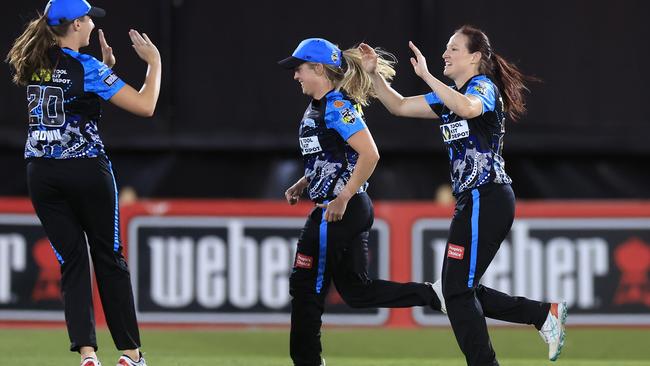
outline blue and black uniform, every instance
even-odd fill
[[[440,130],[449,155],[452,188],[457,200],[455,211],[451,224],[442,275],[444,296],[449,318],[459,344],[466,357],[468,365],[499,365],[490,342],[485,321],[485,317],[516,323],[533,324],[540,330],[550,308],[550,304],[507,295],[479,284],[480,280],[511,228],[514,219],[515,198],[510,184],[511,180],[505,171],[505,163],[502,157],[503,139],[505,132],[505,117],[503,103],[497,86],[485,75],[476,75],[457,91],[465,95],[473,95],[482,102],[482,115],[467,120],[462,118],[447,108],[437,95],[430,93],[425,96],[426,101],[440,118]]]
[[[111,165],[98,132],[98,125],[101,114],[100,99],[108,100],[126,84],[109,68],[91,56],[65,48],[54,47],[48,51],[53,70],[41,69],[34,73],[27,88],[29,124],[25,153],[29,193],[34,207],[61,265],[63,298],[65,306],[65,314],[72,350],[77,352],[81,346],[91,346],[97,349],[88,252],[89,248],[107,323],[117,348],[121,350],[140,348],[140,339],[136,318],[129,271],[122,253],[120,234],[117,188]]]
[[[290,279],[290,289],[292,300],[290,351],[295,366],[317,366],[321,364],[320,328],[325,299],[332,278],[343,300],[350,306],[359,308],[374,307],[405,307],[429,305],[439,310],[440,304],[431,287],[420,283],[398,283],[381,280],[371,280],[368,276],[368,235],[374,219],[372,203],[366,192],[367,181],[349,201],[343,219],[337,222],[326,222],[323,208],[313,208],[300,234],[294,266]],[[362,116],[361,108],[341,92],[333,90],[319,100],[312,100],[304,114],[299,128],[299,142],[304,161],[304,175],[309,183],[308,194],[311,200],[317,203],[327,203],[336,198],[350,178],[357,162],[358,154],[346,141],[354,134],[367,128]]]

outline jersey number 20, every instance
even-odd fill
[[[29,116],[29,125],[41,125],[49,127],[60,127],[65,123],[64,98],[63,90],[59,87],[49,86],[42,87],[38,85],[28,85],[27,92]]]

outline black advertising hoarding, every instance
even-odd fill
[[[517,219],[510,233],[481,281],[484,285],[509,294],[545,301],[566,300],[569,307],[569,324],[650,324],[650,280],[647,275],[650,270],[650,218],[585,218],[539,219]],[[414,224],[412,232],[413,248],[413,281],[433,281],[440,277],[449,224],[449,219],[421,219]],[[416,322],[421,325],[448,324],[448,319],[428,309],[414,308],[413,315]]]
[[[138,317],[141,322],[170,323],[288,324],[290,320],[289,277],[293,264],[299,232],[305,222],[304,218],[282,217],[156,216],[135,216],[128,223],[129,260],[134,288]],[[353,309],[344,304],[336,291],[330,291],[326,304],[324,323],[376,325],[385,323],[388,317],[388,309]],[[388,225],[380,220],[376,220],[369,239],[370,264],[370,277],[389,278]]]
[[[0,320],[19,320],[23,321],[56,320],[63,320],[64,316],[60,290],[60,267],[49,242],[36,216],[31,214],[0,214]]]

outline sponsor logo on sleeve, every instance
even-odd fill
[[[112,73],[105,78],[104,79],[104,83],[110,87],[111,86],[120,78],[114,73]]]
[[[333,106],[336,108],[341,108],[346,105],[345,104],[344,102],[340,100],[337,100],[333,102]]]

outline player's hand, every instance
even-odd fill
[[[409,41],[409,46],[416,57],[410,57],[411,64],[413,65],[415,73],[420,77],[423,78],[429,73],[428,68],[426,62],[426,58],[422,54],[419,49],[415,46],[413,42]]]
[[[373,74],[376,72],[378,60],[378,56],[374,49],[365,43],[361,43],[358,47],[361,54],[361,64],[364,71],[369,74]]]
[[[317,207],[326,208],[324,215],[327,222],[334,222],[342,220],[346,210],[349,199],[345,199],[347,198],[340,196],[326,204],[322,203],[317,205]]]
[[[304,184],[301,183],[302,179],[301,179],[285,191],[285,198],[290,205],[294,205],[298,203],[301,195],[305,188]]]
[[[157,48],[145,33],[141,34],[136,30],[131,29],[129,32],[129,36],[132,42],[132,46],[140,58],[148,64],[160,63],[160,56],[159,52]]]
[[[98,32],[100,47],[101,45],[102,59],[103,63],[107,65],[110,69],[115,65],[116,59],[113,53],[112,47],[109,46],[105,38],[103,30],[99,28]]]

